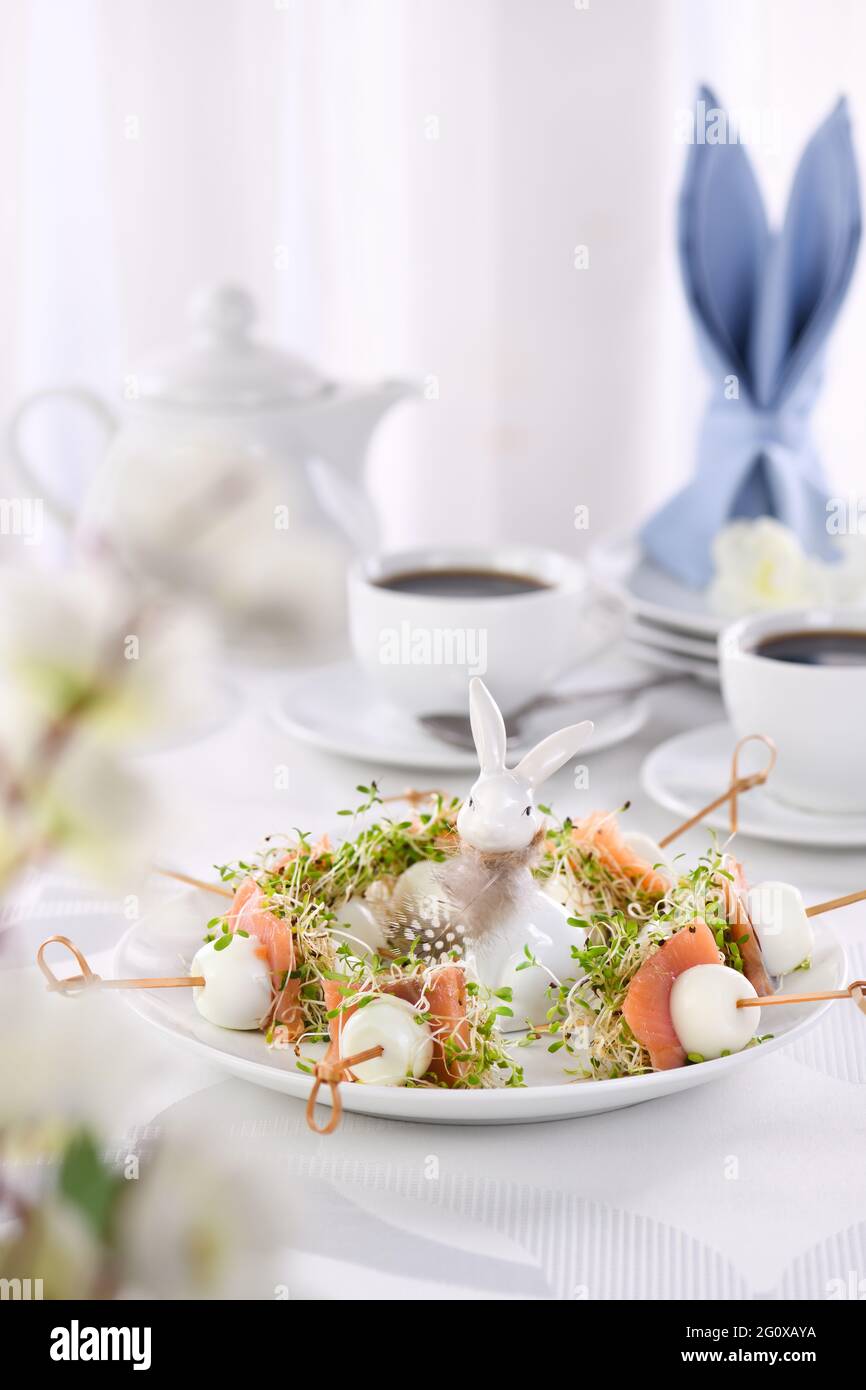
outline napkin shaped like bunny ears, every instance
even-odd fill
[[[822,350],[849,287],[862,231],[859,186],[846,103],[842,99],[807,144],[794,179],[783,227],[776,235],[769,230],[760,193],[746,149],[738,143],[694,143],[690,152],[680,201],[679,250],[686,293],[714,384],[699,440],[697,472],[692,482],[649,521],[642,531],[643,546],[653,560],[689,585],[704,586],[712,577],[711,544],[722,526],[739,517],[774,516],[794,530],[808,551],[828,558],[833,552],[826,526],[825,478],[809,437],[808,417],[820,384]],[[714,93],[703,87],[698,95],[704,110],[719,110]]]

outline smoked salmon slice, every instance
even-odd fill
[[[686,1054],[673,1027],[670,1011],[670,994],[676,977],[695,965],[720,963],[720,954],[712,933],[704,922],[696,920],[669,937],[640,967],[630,983],[622,1009],[623,1015],[635,1038],[649,1053],[652,1067],[656,1070],[672,1069],[685,1064]]]
[[[470,1062],[458,1054],[468,1051],[470,1040],[470,1030],[466,1005],[466,982],[463,970],[458,965],[450,964],[436,969],[429,978],[426,995],[429,1005],[429,1021],[434,1033],[434,1051],[430,1069],[437,1080],[446,1086],[464,1078],[469,1069]]]
[[[458,965],[446,965],[431,971],[425,978],[413,977],[402,980],[384,980],[379,987],[381,992],[404,1000],[414,1007],[424,998],[427,1008],[422,1011],[433,1033],[433,1055],[429,1072],[440,1084],[449,1085],[466,1076],[469,1062],[454,1053],[469,1050],[470,1030],[467,1016],[465,978],[463,970]],[[332,1061],[340,1057],[340,1037],[344,1023],[356,1010],[357,1006],[347,1004],[329,1023],[330,1044],[325,1060]],[[349,983],[325,979],[323,983],[324,1002],[329,1012],[343,1005],[354,986]]]
[[[267,909],[261,888],[252,877],[246,877],[238,887],[227,915],[228,926],[231,931],[242,930],[257,938],[265,949],[275,992],[274,1021],[287,1029],[289,1041],[295,1041],[304,1031],[303,1013],[301,1005],[301,980],[290,976],[295,966],[294,941],[290,924]]]
[[[620,828],[615,813],[599,811],[591,814],[577,823],[572,830],[572,838],[576,845],[585,852],[594,853],[603,866],[614,873],[622,875],[633,883],[637,889],[657,898],[664,896],[670,886],[669,880],[661,874],[648,862],[632,850]]]
[[[774,993],[774,987],[766,968],[758,935],[747,912],[744,900],[748,885],[742,865],[731,856],[726,855],[722,862],[723,869],[733,876],[733,882],[723,874],[717,878],[724,896],[726,918],[729,925],[727,935],[738,944],[743,966],[743,973],[760,996]]]

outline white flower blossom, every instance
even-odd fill
[[[791,530],[775,519],[765,517],[754,520],[733,521],[718,534],[713,545],[715,572],[708,596],[711,607],[721,614],[732,617],[773,609],[833,602],[834,580],[833,567],[808,556]]]
[[[187,1138],[165,1137],[142,1169],[142,1174],[121,1205],[117,1230],[121,1283],[145,1295],[165,1299],[199,1298],[246,1299],[272,1296],[277,1279],[274,1248],[287,1239],[285,1206],[275,1212],[265,1201],[260,1184],[251,1180],[249,1172],[235,1171],[212,1150]]]
[[[74,740],[58,758],[42,787],[31,792],[27,818],[37,849],[42,846],[103,883],[122,888],[135,878],[150,852],[156,812],[156,801],[141,779],[123,767],[112,754],[85,739]]]
[[[3,1085],[0,1089],[0,1131],[12,1132],[47,1117],[65,1127],[85,1125],[116,1139],[164,1094],[166,1070],[174,1059],[168,1043],[138,1021],[117,992],[91,988],[71,997],[50,990],[35,965],[27,969],[0,970],[0,1015],[3,1025]],[[78,967],[62,946],[53,943],[47,950],[48,963],[59,979],[78,972]],[[203,1084],[219,1075],[214,1068],[203,1069]],[[73,938],[77,935],[73,925],[66,929]]]
[[[839,560],[830,570],[833,586],[833,602],[843,606],[858,606],[866,604],[866,538],[858,532],[835,537],[835,547],[839,553]]]
[[[48,728],[72,716],[91,739],[107,744],[127,744],[154,730],[161,731],[188,724],[202,697],[203,685],[212,669],[213,643],[209,628],[191,613],[138,602],[112,571],[89,565],[58,574],[31,570],[0,570],[0,744],[10,762],[25,764]]]
[[[24,1227],[6,1248],[0,1247],[0,1265],[4,1279],[40,1280],[40,1297],[53,1300],[76,1300],[100,1296],[99,1282],[104,1263],[101,1247],[92,1230],[76,1208],[56,1195],[51,1195],[41,1201],[33,1211]]]

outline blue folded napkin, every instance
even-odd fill
[[[732,519],[773,516],[791,528],[809,553],[831,559],[832,544],[826,528],[826,477],[810,439],[809,416],[820,386],[823,349],[850,282],[861,235],[859,185],[846,103],[843,99],[814,134],[800,160],[781,231],[771,232],[751,163],[741,143],[696,143],[691,146],[680,202],[678,236],[685,289],[713,386],[700,434],[696,472],[691,483],[653,516],[640,533],[644,549],[654,561],[691,587],[705,586],[713,576],[711,545],[718,531]],[[720,108],[714,93],[703,87],[698,95],[707,110]]]

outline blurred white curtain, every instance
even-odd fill
[[[579,548],[588,538],[573,529],[574,506],[589,505],[592,535],[631,525],[686,473],[704,388],[685,317],[674,254],[674,201],[685,151],[676,141],[676,116],[703,77],[732,105],[780,111],[778,148],[753,151],[772,205],[778,211],[801,143],[840,90],[848,90],[866,150],[866,7],[857,0],[726,0],[347,0],[4,0],[0,52],[0,144],[5,174],[0,213],[0,282],[5,333],[0,337],[0,409],[6,414],[20,390],[55,380],[82,380],[118,398],[126,364],[184,332],[184,303],[199,284],[230,277],[247,283],[262,306],[262,330],[339,375],[411,374],[422,383],[424,397],[387,420],[374,443],[370,474],[393,540],[508,536]],[[819,421],[831,476],[856,487],[866,432],[856,375],[866,338],[866,311],[859,277],[838,333]],[[38,445],[77,460],[90,445],[65,418]]]

